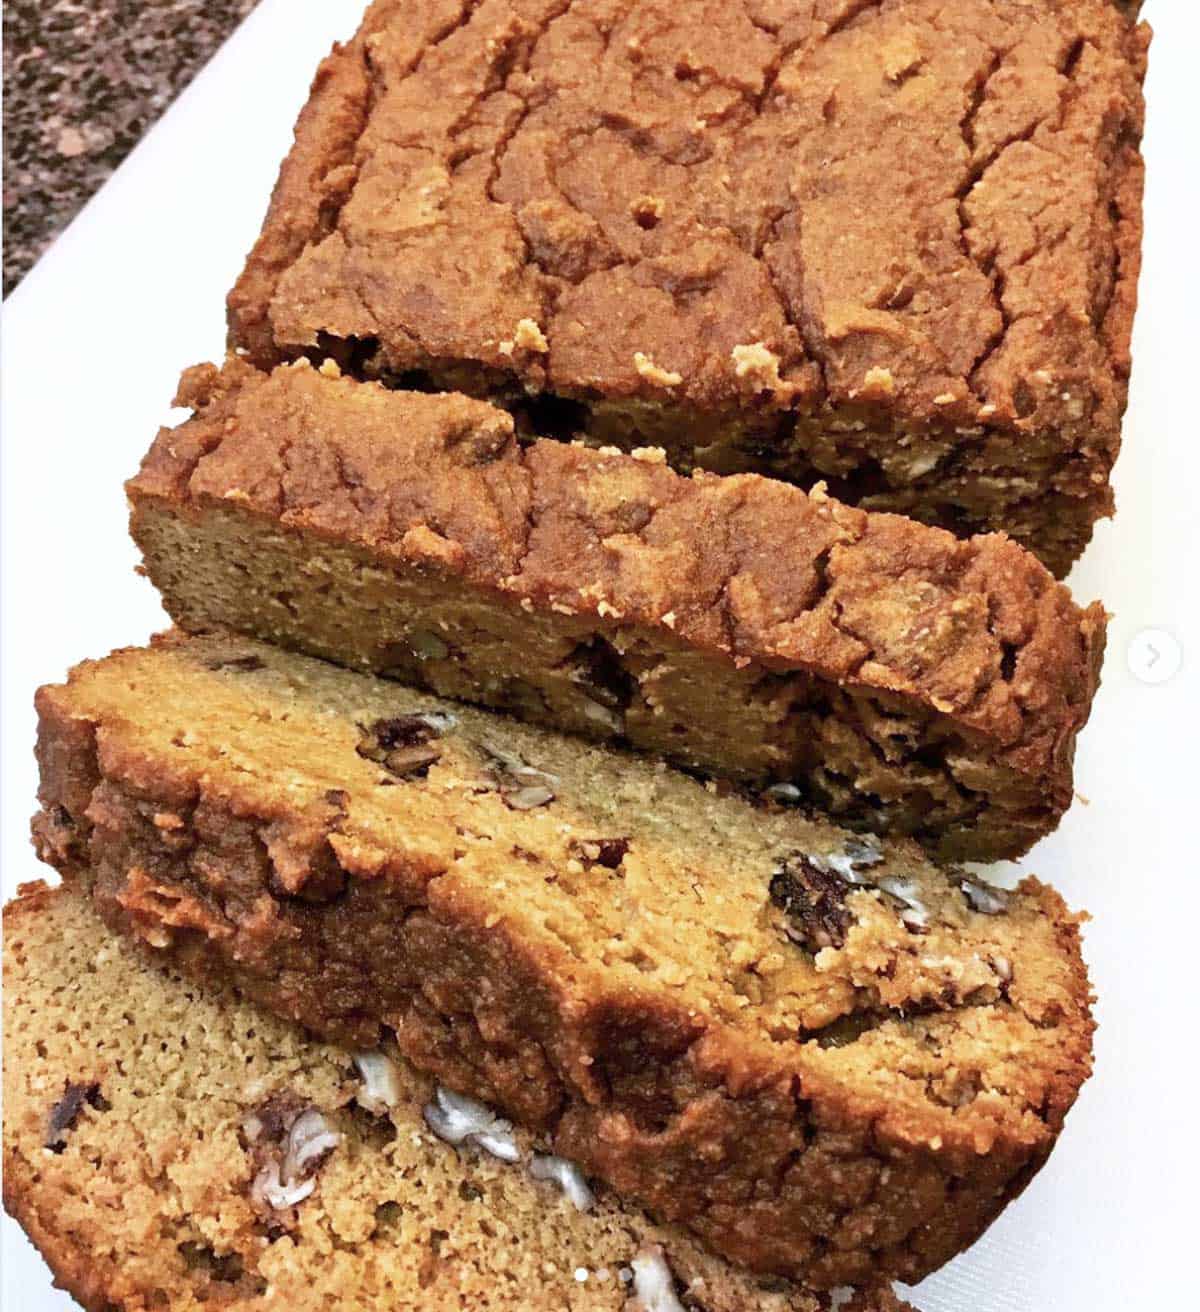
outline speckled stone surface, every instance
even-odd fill
[[[4,0],[4,241],[3,285],[7,294],[246,14],[258,0]]]

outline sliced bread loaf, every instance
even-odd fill
[[[766,810],[654,764],[242,639],[168,637],[151,649],[122,651],[39,693],[43,811],[35,824],[41,854],[94,896],[105,917],[199,974],[227,976],[271,1008],[339,1041],[372,1048],[392,1039],[416,1066],[530,1126],[566,1157],[665,1218],[688,1223],[714,1250],[763,1272],[801,1277],[816,1288],[922,1276],[972,1241],[1045,1161],[1090,1066],[1089,991],[1074,918],[1053,891],[1030,879],[1010,895],[930,866],[912,844],[876,843],[793,811]]]

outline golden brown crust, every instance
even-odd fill
[[[355,146],[366,126],[371,100],[371,81],[366,52],[372,35],[401,14],[406,19],[400,39],[412,42],[410,59],[415,62],[425,41],[434,41],[456,22],[464,6],[457,0],[432,0],[415,7],[400,0],[377,0],[355,37],[347,46],[337,45],[319,66],[295,130],[295,145],[281,167],[262,232],[239,279],[227,298],[231,334],[256,357],[269,356],[273,349],[266,309],[281,275],[309,246],[326,234],[352,189],[356,178]]]
[[[460,395],[398,393],[299,364],[262,375],[234,358],[220,373],[210,366],[188,372],[177,398],[197,412],[191,422],[161,433],[129,487],[133,532],[175,621],[192,630],[224,625],[563,727],[662,753],[684,764],[758,784],[791,783],[832,813],[895,833],[911,833],[945,860],[1016,858],[1053,827],[1072,800],[1073,749],[1098,683],[1106,617],[1097,603],[1082,611],[1031,554],[999,535],[966,540],[895,516],[863,513],[822,495],[751,475],[683,478],[645,452],[641,458],[548,441],[521,447],[506,413]],[[607,685],[594,691],[571,661],[602,644]]]
[[[838,479],[845,498],[965,529],[1009,529],[1062,574],[1112,503],[1106,480],[1119,442],[1141,226],[1139,148],[1147,30],[1113,0],[900,0],[718,5],[702,0],[485,0],[457,11],[427,0],[402,8],[376,4],[363,35],[333,56],[300,125],[260,242],[231,300],[231,339],[263,366],[306,352],[333,350],[359,373],[394,378],[416,369],[447,385],[520,399],[530,392],[571,399],[576,422],[627,446],[659,442],[680,465]],[[332,197],[319,161],[328,156],[341,183]],[[413,28],[429,34],[423,55],[414,57]]]
[[[770,1287],[706,1254],[684,1232],[652,1222],[592,1181],[594,1203],[578,1212],[551,1183],[534,1179],[529,1168],[537,1143],[520,1130],[511,1136],[522,1160],[503,1163],[468,1145],[457,1151],[434,1137],[421,1115],[432,1086],[392,1050],[374,1055],[392,1074],[386,1103],[368,1098],[350,1053],[322,1045],[217,986],[202,991],[110,937],[85,902],[64,891],[29,885],[5,911],[5,1204],[45,1256],[58,1283],[91,1312],[160,1307],[186,1312],[217,1306],[232,1312],[373,1312],[393,1308],[478,1312],[631,1312],[629,1263],[641,1250],[658,1249],[690,1305],[711,1312],[822,1312],[824,1300],[782,1280]],[[264,1209],[252,1200],[258,1166],[248,1118],[288,1105],[314,1108],[341,1139],[318,1169],[313,1193],[285,1213]],[[68,1122],[54,1152],[45,1147],[48,1119],[65,1090],[83,1084],[94,1093]],[[863,1291],[860,1312],[896,1312],[890,1291]]]
[[[268,1007],[355,1044],[375,1044],[383,1027],[413,1062],[551,1136],[557,1149],[660,1215],[686,1222],[712,1249],[761,1271],[799,1276],[818,1287],[922,1276],[970,1242],[1041,1166],[1090,1067],[1089,993],[1075,918],[1036,880],[989,908],[899,845],[863,853],[845,833],[798,816],[766,814],[651,766],[464,708],[440,731],[424,778],[382,767],[363,725],[412,725],[412,717],[451,710],[417,694],[239,639],[173,639],[78,669],[69,685],[39,694],[43,809],[36,826],[40,854],[90,891],[107,919],[198,974],[227,976]]]

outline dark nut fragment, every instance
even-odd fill
[[[362,736],[356,750],[361,757],[379,763],[397,778],[425,777],[430,767],[441,758],[441,749],[431,745],[452,723],[451,717],[435,713],[406,715],[378,720],[362,728]]]
[[[220,670],[229,670],[237,672],[253,672],[265,668],[265,664],[261,658],[255,655],[246,655],[246,656],[212,660],[205,663],[208,668],[215,671]]]
[[[876,888],[883,896],[885,903],[895,909],[900,920],[910,932],[921,933],[926,929],[931,912],[922,898],[919,886],[913,879],[881,871],[875,872],[871,869],[884,861],[884,853],[878,839],[872,833],[846,839],[841,850],[808,856],[806,860],[817,869],[840,879],[846,886]]]
[[[66,1147],[68,1131],[74,1127],[85,1104],[99,1111],[108,1111],[109,1105],[100,1092],[99,1082],[82,1083],[67,1083],[63,1096],[53,1107],[48,1118],[47,1133],[44,1146],[56,1153],[61,1153]]]
[[[247,1114],[242,1123],[242,1130],[248,1144],[277,1144],[282,1141],[289,1127],[303,1109],[303,1103],[291,1093],[273,1095],[253,1111]]]
[[[835,872],[819,867],[804,853],[794,852],[784,857],[769,881],[770,900],[785,913],[787,920],[784,930],[792,941],[814,953],[828,947],[840,948],[844,945],[846,932],[852,917],[845,905],[845,896],[852,886]]]
[[[630,838],[602,838],[578,840],[572,843],[572,854],[586,865],[598,865],[614,871],[620,867],[630,847]]]

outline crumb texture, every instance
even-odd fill
[[[231,338],[259,364],[330,350],[356,371],[401,382],[418,376],[523,403],[529,396],[559,398],[558,415],[606,440],[637,444],[656,435],[679,463],[721,469],[770,467],[801,480],[836,476],[855,499],[963,528],[1009,527],[1062,572],[1110,501],[1106,479],[1118,446],[1140,246],[1142,82],[1147,33],[1113,0],[793,0],[478,0],[376,0],[356,38],[322,65],[260,240],[230,298]]]
[[[393,1049],[366,1056],[306,1039],[297,1028],[263,1014],[214,983],[202,990],[115,940],[81,899],[35,885],[5,911],[4,1016],[4,1201],[46,1257],[58,1281],[90,1312],[161,1307],[177,1312],[316,1312],[320,1309],[453,1308],[469,1312],[633,1312],[631,1263],[642,1253],[661,1254],[685,1307],[713,1312],[821,1312],[823,1301],[784,1280],[760,1281],[707,1254],[683,1231],[655,1223],[599,1186],[586,1213],[573,1207],[556,1184],[532,1176],[536,1139],[516,1130],[520,1161],[508,1164],[472,1146],[456,1150],[434,1135],[422,1115],[433,1086]],[[254,1188],[264,1150],[282,1126],[319,1123],[324,1139],[310,1192],[294,1204],[264,1210]],[[64,1090],[89,1089],[53,1148],[45,1135]],[[884,1290],[862,1293],[861,1312],[898,1312],[903,1306]],[[366,1060],[377,1080],[363,1080]]]
[[[825,495],[752,475],[682,477],[659,460],[552,441],[519,444],[510,415],[478,399],[391,391],[300,363],[264,375],[237,360],[188,371],[178,397],[197,412],[188,424],[162,431],[129,489],[134,537],[175,621],[192,630],[223,626],[601,740],[631,744],[687,766],[813,804],[859,828],[915,836],[941,859],[1015,858],[1055,824],[1072,799],[1073,748],[1097,685],[1106,618],[1097,603],[1083,611],[1030,553],[999,535],[963,541],[942,530],[848,507]]]
[[[686,1223],[712,1249],[762,1273],[801,1277],[814,1288],[918,1278],[966,1246],[1039,1169],[1090,1067],[1089,991],[1074,918],[1053,891],[1030,879],[1010,894],[930,866],[913,845],[860,838],[796,812],[769,813],[652,764],[240,639],[170,639],[78,668],[69,684],[39,694],[43,811],[35,825],[40,854],[91,894],[108,922],[198,975],[231,978],[254,999],[326,1036],[362,1049],[392,1042],[418,1067],[541,1134],[553,1151],[661,1217]]]

